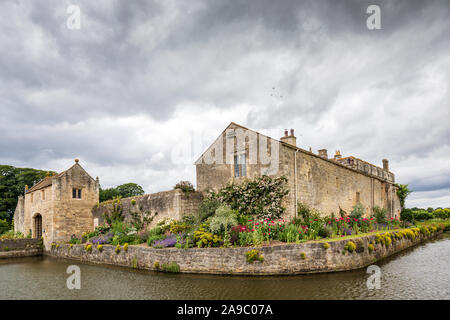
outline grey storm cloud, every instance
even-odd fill
[[[104,187],[134,181],[141,184],[148,193],[172,187],[179,180],[191,179],[195,184],[194,161],[231,120],[255,129],[274,129],[295,128],[299,146],[304,148],[340,150],[380,165],[381,159],[387,157],[399,183],[408,183],[416,192],[410,204],[450,206],[450,166],[446,162],[450,149],[450,131],[448,126],[450,103],[450,42],[449,1],[382,1],[361,0],[203,1],[162,0],[158,1],[56,0],[36,1],[5,0],[0,3],[0,112],[0,163],[63,171],[78,156],[93,175],[99,175]],[[367,7],[372,4],[380,5],[382,30],[367,30]],[[69,30],[66,26],[68,5],[81,7],[81,30]],[[189,149],[183,161],[173,155],[195,143],[201,147]]]

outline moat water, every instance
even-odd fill
[[[450,299],[450,234],[446,233],[436,240],[424,243],[395,255],[376,264],[381,268],[381,288],[369,290],[367,286],[367,280],[370,275],[366,273],[366,269],[335,273],[295,276],[267,277],[170,274],[136,270],[125,268],[84,264],[77,261],[60,260],[48,257],[40,257],[0,260],[0,299]],[[69,290],[66,285],[68,275],[66,271],[67,267],[74,264],[81,268],[81,290]]]

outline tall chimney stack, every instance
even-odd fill
[[[389,161],[387,159],[383,159],[382,161],[383,163],[383,169],[387,171],[389,171]]]
[[[340,150],[336,150],[334,157],[335,160],[343,158],[342,157],[340,153]]]
[[[322,149],[318,150],[318,152],[319,156],[325,159],[328,159],[327,150],[328,149]]]
[[[295,147],[296,147],[296,137],[294,135],[294,129],[290,129],[290,135],[288,135],[288,131],[289,130],[285,129],[284,134],[284,136],[280,139],[281,141],[291,145]]]

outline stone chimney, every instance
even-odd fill
[[[383,168],[385,171],[389,171],[389,161],[386,159],[384,159],[382,160],[383,164]]]
[[[336,150],[334,157],[335,160],[343,158],[342,157],[340,153],[340,150]]]
[[[290,135],[288,135],[288,133],[287,129],[285,129],[284,134],[284,136],[280,139],[281,141],[289,144],[295,147],[296,147],[296,137],[294,135],[294,129],[290,129]]]
[[[319,156],[325,159],[328,159],[327,149],[322,149],[318,150],[318,152]]]

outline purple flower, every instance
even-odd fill
[[[158,240],[153,243],[153,247],[164,247],[162,248],[170,247],[174,247],[177,242],[176,236],[174,235],[169,235],[169,236],[162,240]]]
[[[106,235],[94,237],[90,239],[93,245],[94,244],[105,244],[109,242],[113,237],[113,234],[111,233],[109,233]]]
[[[344,228],[343,233],[346,235],[351,235],[352,233],[352,229],[350,228]]]

